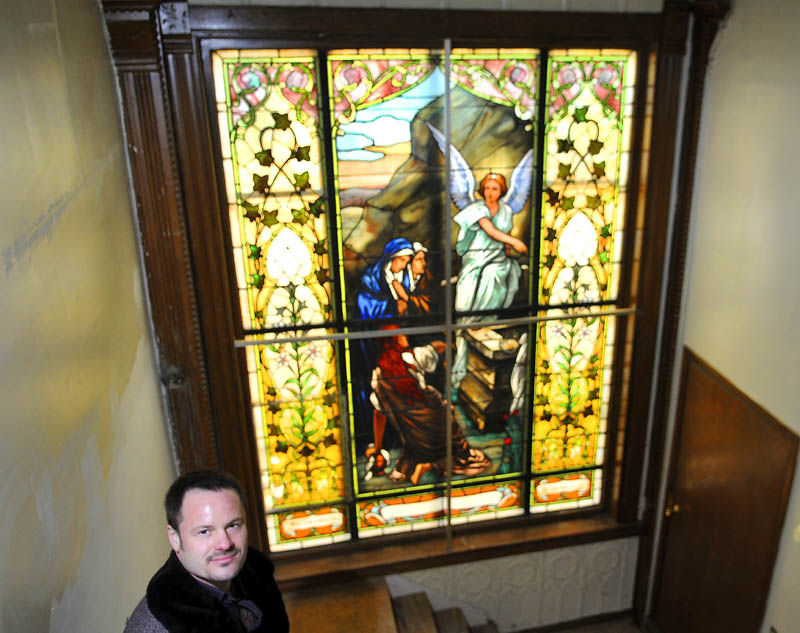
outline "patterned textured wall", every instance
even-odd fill
[[[282,0],[279,4],[274,0],[189,0],[189,4],[206,5],[227,5],[232,4],[249,5],[314,6],[341,7],[431,9],[474,9],[560,11],[647,12],[658,12],[662,10],[663,0],[534,0],[470,0]]]
[[[483,615],[496,623],[501,632],[520,630],[630,609],[632,605],[638,538],[623,539],[442,567],[386,577],[393,596],[423,590],[427,592],[435,609],[461,605],[471,625],[477,624]]]

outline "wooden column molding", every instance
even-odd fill
[[[181,472],[205,466],[218,466],[220,461],[212,408],[205,368],[205,359],[195,293],[184,207],[161,59],[161,46],[156,3],[105,1],[103,7],[121,94],[122,110],[125,125],[150,306],[158,357],[159,373],[163,384],[176,461]],[[182,424],[186,420],[195,420],[196,424]]]

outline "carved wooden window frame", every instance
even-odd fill
[[[618,465],[617,486],[600,509],[579,523],[555,516],[541,526],[526,519],[481,526],[490,536],[456,543],[448,530],[446,554],[420,551],[423,563],[409,561],[409,556],[382,544],[385,555],[377,565],[352,552],[348,565],[333,557],[328,565],[304,566],[300,555],[295,577],[333,575],[344,566],[374,572],[515,552],[639,533],[651,524],[656,478],[647,474],[660,471],[665,411],[675,344],[702,84],[710,45],[726,4],[702,1],[695,8],[694,38],[679,167],[680,188],[672,228],[675,235],[670,253],[666,251],[682,79],[690,11],[680,3],[667,1],[661,14],[376,10],[252,7],[203,7],[181,2],[103,0],[103,8],[120,89],[157,351],[177,464],[181,472],[204,466],[223,467],[241,479],[250,502],[248,511],[252,542],[266,549],[267,542],[255,444],[247,404],[244,356],[233,344],[238,335],[232,294],[227,270],[216,263],[228,261],[211,129],[207,104],[209,87],[202,70],[202,43],[210,39],[240,47],[249,41],[281,46],[311,46],[334,39],[339,46],[356,46],[380,32],[382,45],[409,44],[409,33],[415,33],[414,44],[437,46],[446,38],[490,45],[499,42],[492,34],[501,32],[503,45],[574,48],[609,47],[637,49],[645,73],[651,56],[656,64],[646,198],[630,207],[645,214],[639,274],[633,287],[621,288],[620,295],[635,292],[638,306],[633,347],[628,370],[634,378],[626,407],[626,419],[648,420],[652,398],[656,398],[655,430],[648,472],[644,472],[647,431],[644,424],[630,424],[625,430],[625,452]],[[656,368],[660,302],[665,266],[669,266],[666,316],[662,330],[658,393],[653,397],[650,388]],[[647,479],[644,521],[639,513],[643,477]]]

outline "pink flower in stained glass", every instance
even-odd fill
[[[620,112],[620,103],[618,91],[619,85],[619,70],[614,66],[609,64],[595,71],[594,78],[593,90],[598,99],[618,113]]]
[[[358,83],[361,79],[362,73],[356,69],[351,67],[342,74],[346,84],[353,84]]]
[[[277,365],[284,367],[289,365],[292,359],[284,352],[279,355],[276,360]]]
[[[524,82],[528,75],[528,71],[524,67],[516,66],[510,71],[509,76],[510,80],[517,83]]]
[[[297,70],[293,70],[286,78],[286,86],[291,89],[299,90],[303,88],[308,82],[308,78],[306,74],[301,72]]]
[[[578,77],[575,69],[569,66],[565,66],[560,72],[558,77],[559,81],[562,85],[568,85],[576,83],[578,81]]]
[[[596,74],[596,78],[597,82],[605,84],[612,84],[615,82],[617,75],[616,69],[612,66],[607,66],[599,70]]]

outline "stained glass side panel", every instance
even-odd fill
[[[547,111],[539,295],[540,304],[554,304],[551,294],[554,279],[566,269],[592,282],[573,296],[562,296],[557,300],[569,303],[614,300],[617,294],[630,149],[636,57],[634,53],[619,51],[554,51],[550,58],[548,81],[549,90]]]
[[[538,324],[537,357],[537,368],[534,405],[535,417],[532,456],[532,467],[534,472],[569,470],[603,463],[608,402],[610,389],[614,317],[580,316],[580,310],[573,308],[566,315],[560,310],[551,312],[547,316],[564,316]]]
[[[332,319],[334,307],[331,301],[329,243],[326,220],[317,90],[317,61],[315,52],[299,50],[216,51],[212,58],[220,136],[234,260],[244,332],[259,332],[270,342],[246,348],[247,368],[265,507],[269,511],[341,500],[345,496],[335,350],[331,341],[285,340],[289,337],[316,336],[332,332],[320,326]],[[271,546],[278,549],[324,544],[336,538],[349,538],[345,522],[334,520],[345,511],[335,506],[322,511],[271,514],[267,521]]]
[[[531,513],[539,513],[557,510],[575,509],[599,504],[601,500],[603,470],[598,469],[562,475],[554,475],[533,479],[531,487]]]
[[[347,509],[343,506],[333,506],[320,508],[301,510],[276,514],[268,517],[267,525],[271,551],[289,550],[313,546],[328,545],[350,539],[347,518]]]
[[[328,237],[324,212],[325,206],[317,92],[317,60],[314,51],[277,50],[243,51],[218,51],[212,56],[223,163],[243,323],[245,330],[289,326],[296,317],[274,306],[273,295],[291,284],[307,286],[314,297],[314,314],[306,312],[308,322],[321,323],[332,318],[332,303],[330,298]]]
[[[616,321],[613,317],[590,314],[614,307],[619,285],[632,125],[636,55],[630,51],[602,50],[551,51],[548,71],[545,134],[546,138],[540,243],[539,304],[551,307],[540,314],[548,319],[538,324],[534,390],[534,416],[531,466],[534,473],[554,473],[531,484],[532,512],[599,502],[599,472],[582,470],[604,464]]]

